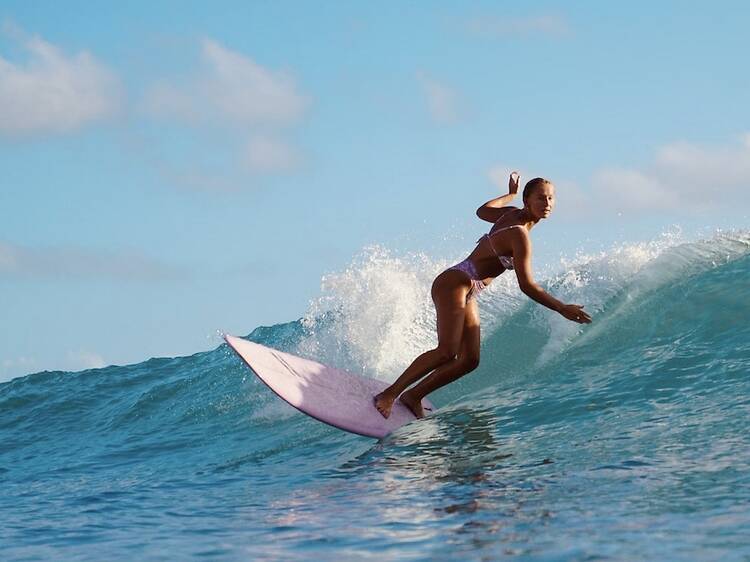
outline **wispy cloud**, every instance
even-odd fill
[[[474,36],[487,39],[498,39],[531,36],[563,37],[572,33],[571,27],[565,18],[556,14],[543,14],[534,16],[520,17],[503,17],[488,15],[464,20],[463,27],[464,31]]]
[[[635,210],[670,211],[694,211],[712,208],[747,206],[750,202],[750,133],[746,133],[732,143],[726,145],[708,146],[682,142],[671,143],[657,149],[651,163],[641,169],[614,167],[602,169],[593,176],[592,195],[602,205],[613,207],[620,211]]]
[[[195,74],[185,80],[171,79],[162,81],[152,86],[146,94],[145,105],[154,114],[170,117],[193,123],[197,121],[219,119],[228,124],[243,126],[256,126],[265,125],[280,126],[294,124],[304,113],[310,102],[309,98],[300,92],[292,76],[283,71],[276,71],[260,65],[250,57],[231,50],[212,40],[204,39],[201,46],[202,66]]]
[[[550,177],[557,187],[557,216],[573,220],[596,217],[606,220],[616,215],[635,213],[642,215],[654,213],[675,218],[710,211],[723,211],[747,208],[750,204],[750,132],[739,136],[731,142],[719,145],[701,145],[682,141],[667,144],[656,149],[650,162],[641,167],[604,167],[595,171],[590,178],[579,178],[573,181],[569,178]],[[502,190],[507,183],[509,167],[498,164],[488,171],[488,175]],[[522,182],[531,178],[521,170]]]
[[[126,281],[165,281],[183,278],[187,275],[182,269],[159,262],[143,255],[132,253],[110,253],[74,247],[31,248],[0,241],[0,279],[53,279],[58,280],[81,279],[92,279]]]
[[[608,166],[595,170],[589,178],[569,178],[551,177],[557,188],[557,216],[572,220],[599,218],[607,221],[614,216],[635,213],[641,215],[656,214],[674,219],[702,213],[743,209],[750,207],[750,133],[746,133],[725,144],[701,145],[684,141],[669,143],[656,149],[650,161],[640,167]],[[508,168],[499,165],[488,173],[499,181]]]
[[[166,78],[149,88],[142,104],[147,113],[158,118],[170,119],[200,128],[224,128],[232,132],[225,148],[232,152],[236,168],[226,167],[217,174],[210,162],[193,159],[187,167],[161,161],[156,166],[180,186],[198,190],[231,191],[253,184],[246,177],[287,173],[296,169],[303,159],[300,151],[284,138],[286,131],[300,123],[305,116],[311,103],[310,97],[301,91],[292,75],[288,72],[263,66],[249,56],[229,49],[212,39],[204,39],[201,44],[201,58],[199,66],[191,75],[184,78]]]
[[[453,124],[460,120],[461,114],[457,92],[452,88],[444,83],[433,78],[422,72],[418,72],[417,76],[426,99],[428,111],[434,122],[441,124]]]
[[[6,23],[3,27],[4,33],[17,41],[28,56],[28,60],[20,63],[11,61],[0,55],[0,134],[11,136],[20,136],[53,132],[57,133],[72,131],[93,122],[111,117],[118,112],[122,102],[121,88],[117,76],[87,51],[67,56],[61,49],[37,36],[27,36],[16,28]]]
[[[295,149],[290,145],[276,138],[260,135],[254,135],[249,141],[246,146],[242,161],[245,168],[252,173],[277,173],[294,170],[298,165],[300,157]]]

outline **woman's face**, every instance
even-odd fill
[[[545,183],[532,191],[525,203],[531,215],[536,221],[548,217],[554,207],[555,201],[555,196],[554,185],[550,183]]]

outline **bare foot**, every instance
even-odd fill
[[[385,418],[389,417],[391,413],[392,407],[395,397],[385,391],[383,391],[374,397],[373,401],[375,407],[381,414]]]
[[[418,419],[423,418],[425,415],[421,402],[421,399],[417,400],[410,396],[408,392],[404,392],[399,399]]]

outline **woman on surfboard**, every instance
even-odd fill
[[[531,269],[531,244],[528,232],[541,220],[549,216],[554,206],[554,184],[543,178],[532,179],[525,185],[522,196],[523,209],[508,205],[518,193],[520,177],[516,171],[510,175],[508,194],[488,201],[477,210],[478,218],[494,223],[489,233],[480,238],[476,247],[464,261],[440,273],[432,284],[431,294],[437,313],[438,346],[418,356],[396,381],[385,390],[374,397],[374,405],[384,417],[389,418],[394,401],[398,398],[419,418],[425,415],[420,401],[428,394],[476,369],[480,355],[480,327],[476,296],[496,277],[509,269],[515,269],[520,289],[532,299],[557,312],[569,320],[580,323],[590,323],[591,319],[581,305],[561,303],[535,283]],[[426,378],[408,390],[410,386],[429,374]]]

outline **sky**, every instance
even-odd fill
[[[438,259],[464,258],[487,226],[473,214],[482,203],[506,192],[508,172],[518,168],[524,181],[542,175],[557,185],[557,207],[551,219],[534,233],[535,264],[553,263],[562,254],[596,250],[621,241],[650,240],[674,226],[698,235],[715,229],[747,228],[750,178],[750,79],[746,59],[750,5],[743,2],[389,2],[75,2],[3,1],[0,5],[0,381],[42,370],[75,370],[141,361],[153,356],[187,355],[217,346],[217,330],[244,335],[256,327],[297,320],[320,293],[323,276],[347,268],[374,244],[396,255],[420,252]]]

